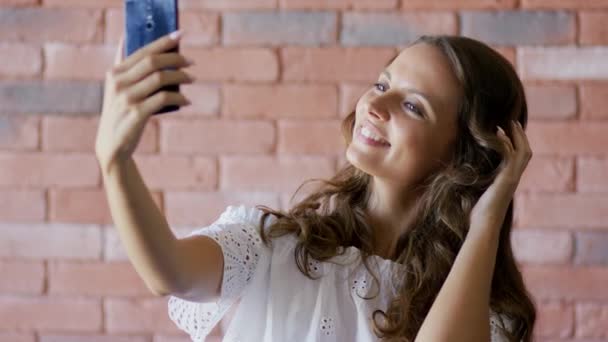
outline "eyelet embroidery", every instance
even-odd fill
[[[365,276],[360,276],[351,281],[351,292],[352,292],[357,295],[362,297],[367,295],[369,289],[369,285],[367,280]]]
[[[322,316],[320,328],[323,335],[328,336],[335,336],[335,327],[334,323],[333,318],[325,316],[323,318]]]
[[[191,302],[175,297],[170,297],[168,304],[170,317],[178,327],[188,333],[192,340],[201,340],[206,336],[252,280],[258,261],[261,256],[260,251],[263,247],[257,228],[261,212],[244,206],[237,207],[229,206],[216,222],[208,226],[193,231],[188,235],[205,235],[215,240],[221,246],[224,259],[224,273],[222,281],[221,296],[215,301],[207,303]]]
[[[314,276],[318,276],[323,274],[323,267],[322,263],[317,260],[313,258],[309,258],[308,265],[309,272]]]

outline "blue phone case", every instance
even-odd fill
[[[125,20],[125,30],[126,34],[125,45],[125,56],[128,56],[140,48],[154,41],[159,38],[172,32],[179,28],[178,15],[178,0],[124,0]],[[178,110],[181,106],[173,105],[163,107],[160,111],[152,115],[170,112]],[[179,92],[180,88],[178,84],[161,87],[159,91],[165,90]],[[169,52],[179,52],[179,47],[166,51]]]

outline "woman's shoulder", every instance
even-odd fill
[[[236,205],[228,205],[225,209],[220,215],[217,222],[222,223],[247,223],[257,225],[260,223],[260,220],[264,213],[262,210],[254,206],[243,204]],[[272,215],[268,215],[267,222],[275,221],[273,220],[277,219]]]

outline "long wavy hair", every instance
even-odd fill
[[[398,295],[392,298],[386,312],[378,309],[373,312],[371,322],[375,335],[384,340],[413,341],[432,304],[443,284],[466,237],[469,227],[469,214],[478,199],[491,184],[498,173],[505,147],[496,135],[496,126],[500,125],[512,138],[510,120],[518,120],[525,129],[527,122],[527,106],[522,84],[509,61],[485,44],[467,37],[438,35],[420,37],[411,44],[425,43],[434,45],[444,53],[463,90],[463,94],[458,110],[458,136],[450,163],[433,171],[420,184],[424,190],[419,200],[420,205],[412,228],[400,236],[393,254],[390,259],[406,266],[407,271],[399,288]],[[323,262],[344,252],[345,247],[354,246],[360,250],[363,264],[370,271],[368,256],[373,255],[374,235],[366,213],[372,176],[346,162],[330,180],[310,179],[299,186],[294,195],[309,181],[319,181],[320,185],[287,211],[274,210],[264,205],[256,205],[263,213],[260,223],[263,228],[268,215],[273,215],[278,219],[260,232],[262,240],[268,246],[272,238],[291,233],[298,237],[294,253],[295,262],[302,273],[313,280],[308,265],[309,257]],[[499,315],[499,328],[512,341],[531,341],[536,315],[535,306],[525,286],[512,252],[511,237],[513,214],[513,202],[511,200],[501,229],[491,289],[490,308]],[[341,128],[347,146],[351,143],[355,121],[355,109],[343,120]],[[511,320],[512,328],[508,328],[501,315]],[[378,317],[383,318],[383,323],[376,322]],[[378,278],[371,272],[376,283]],[[393,56],[387,66],[397,57]]]

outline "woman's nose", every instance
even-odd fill
[[[385,121],[389,118],[389,113],[386,107],[386,105],[381,105],[377,102],[373,102],[369,104],[368,115],[372,116],[376,119]]]

